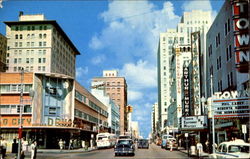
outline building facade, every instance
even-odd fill
[[[58,74],[25,73],[0,73],[0,87],[1,91],[0,102],[0,113],[1,135],[8,140],[8,152],[10,150],[13,139],[18,137],[19,117],[20,111],[22,112],[23,128],[22,136],[26,138],[29,142],[35,139],[37,141],[39,148],[58,148],[58,141],[62,138],[66,143],[66,147],[68,144],[70,139],[75,139],[74,147],[81,147],[81,141],[85,141],[89,143],[92,134],[97,134],[97,127],[98,121],[103,125],[101,131],[108,131],[108,114],[106,106],[98,100],[69,76]]]
[[[102,83],[96,82],[92,82],[91,84],[92,90],[91,88],[91,93],[99,100],[108,107],[108,125],[110,130],[109,131],[110,133],[119,134],[120,134],[120,129],[119,125],[120,115],[119,107],[110,97],[106,95],[104,88],[104,84],[103,86]]]
[[[158,58],[157,56],[158,64],[158,96],[159,116],[159,120],[161,124],[161,130],[162,130],[167,126],[168,116],[168,108],[172,102],[170,98],[170,83],[173,81],[170,81],[170,76],[169,72],[171,72],[170,61],[171,57],[173,54],[173,44],[191,44],[191,33],[194,32],[205,29],[209,28],[211,24],[211,13],[208,11],[195,10],[191,12],[184,12],[184,14],[181,19],[180,23],[178,24],[176,29],[170,29],[165,32],[160,34],[159,44],[158,49]]]
[[[212,108],[215,109],[215,119],[216,142],[219,143],[226,140],[230,140],[232,137],[236,136],[243,139],[243,125],[247,126],[245,135],[249,136],[249,119],[250,111],[249,107],[244,107],[245,105],[249,105],[249,56],[249,41],[250,43],[249,34],[249,1],[245,0],[239,1],[231,0],[233,1],[225,1],[207,34],[207,51],[208,53],[206,57],[207,64],[206,69],[207,69],[206,73],[207,79],[206,81],[208,98],[212,96],[213,101],[218,103],[212,103]],[[233,100],[241,100],[243,104],[239,103],[232,103]],[[220,102],[221,99],[224,99],[224,102]],[[232,113],[231,109],[236,110]],[[227,107],[223,107],[223,105],[227,105]],[[223,108],[223,111],[218,111]]]
[[[44,15],[24,15],[23,12],[20,12],[18,21],[12,21],[4,22],[6,25],[6,34],[8,47],[7,54],[7,65],[8,67],[7,72],[19,72],[23,67],[26,71],[44,73],[55,73],[64,74],[75,78],[75,61],[76,55],[79,55],[80,53],[63,30],[56,21],[52,20],[46,20]]]
[[[119,106],[120,114],[120,134],[125,134],[123,133],[127,131],[127,117],[126,113],[127,99],[127,86],[126,79],[123,77],[119,77],[116,70],[111,70],[109,71],[104,71],[104,77],[96,77],[91,80],[94,82],[98,82],[102,84],[107,95]]]
[[[184,110],[183,109],[183,100],[182,95],[183,97],[183,91],[182,89],[183,85],[182,81],[183,77],[183,68],[184,64],[188,65],[191,61],[191,49],[190,45],[174,45],[173,52],[170,63],[171,69],[172,67],[170,74],[170,99],[171,103],[168,108],[168,122],[167,126],[174,131],[177,129],[178,130],[180,118],[182,115]]]
[[[0,34],[0,72],[5,72],[6,68],[6,64],[7,48],[7,39],[4,35]]]

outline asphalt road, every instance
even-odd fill
[[[176,158],[180,159],[184,158],[188,158],[186,154],[176,150],[171,152],[169,150],[161,149],[161,147],[153,144],[151,144],[149,149],[136,149],[135,154],[135,156],[119,156],[115,157],[114,154],[114,149],[105,149],[97,150],[89,152],[77,153],[50,153],[52,154],[44,153],[38,153],[37,155],[37,159],[128,159],[132,158],[141,159],[155,159]]]

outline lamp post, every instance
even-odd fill
[[[212,149],[213,151],[211,152],[215,153],[215,127],[214,118],[214,114],[213,99],[213,76],[211,73],[210,80],[211,94],[211,106],[212,120]]]
[[[18,135],[19,133],[18,138],[18,154],[17,158],[20,159],[21,159],[21,147],[22,131],[22,119],[23,103],[23,86],[24,74],[24,70],[25,69],[21,68],[21,84],[20,95],[20,99],[19,114],[19,124]]]

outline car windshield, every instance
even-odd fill
[[[143,142],[144,143],[148,141],[149,140],[143,139],[141,140],[139,140],[139,142]]]
[[[173,136],[169,135],[165,135],[167,136],[163,136],[163,139],[173,138]]]
[[[107,136],[100,136],[99,135],[98,140],[102,140],[107,138]]]
[[[250,153],[250,146],[238,145],[230,145],[228,148],[228,152],[230,153],[239,152]]]
[[[127,144],[132,144],[132,141],[130,140],[120,140],[119,139],[118,144],[124,144],[129,145]]]
[[[130,136],[119,136],[119,139],[130,139]]]

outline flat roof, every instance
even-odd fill
[[[64,37],[65,41],[69,43],[69,44],[73,49],[76,54],[76,55],[80,55],[80,53],[77,48],[76,48],[72,42],[60,26],[55,20],[39,20],[37,21],[5,21],[4,23],[9,26],[15,25],[26,24],[50,24],[54,26],[61,34]]]

